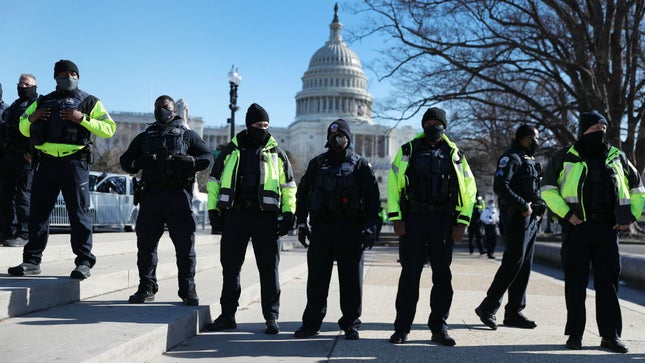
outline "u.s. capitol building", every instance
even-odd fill
[[[325,151],[324,147],[327,129],[330,123],[339,118],[345,119],[350,125],[353,135],[351,142],[354,150],[368,159],[372,166],[380,187],[382,197],[386,197],[385,190],[387,175],[392,159],[401,145],[413,137],[418,131],[409,126],[393,128],[375,123],[372,118],[373,97],[367,90],[368,80],[362,68],[361,62],[355,52],[347,46],[342,37],[342,25],[339,20],[337,5],[334,9],[334,17],[331,23],[329,40],[311,56],[308,68],[302,77],[302,88],[295,96],[296,117],[288,127],[270,127],[270,133],[288,153],[298,182],[303,174],[310,159]],[[205,126],[204,121],[201,117],[191,117],[186,100],[179,100],[177,104],[179,114],[188,122],[188,126],[202,135],[205,141],[214,149],[230,140],[230,131],[228,126],[216,127]],[[123,133],[117,130],[117,140],[107,141],[111,144],[123,143],[127,146],[133,135],[145,129],[146,124],[154,121],[152,113],[136,113],[121,112],[112,114]],[[244,122],[235,129],[236,134],[244,128]]]

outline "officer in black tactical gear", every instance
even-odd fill
[[[526,305],[526,291],[533,260],[534,246],[540,220],[545,211],[545,204],[540,196],[541,167],[535,160],[534,155],[539,143],[539,135],[537,129],[529,125],[520,125],[517,130],[512,145],[500,158],[494,178],[494,190],[498,197],[501,221],[504,226],[503,235],[506,247],[501,264],[488,291],[487,295],[475,311],[485,325],[494,330],[498,329],[495,315],[501,304],[504,293],[508,290],[508,302],[505,307],[504,326],[532,329],[537,326],[535,322],[526,318],[522,312]]]
[[[211,331],[219,331],[237,328],[235,317],[241,292],[240,273],[244,262],[248,244],[251,239],[260,278],[262,311],[266,324],[265,334],[279,334],[278,320],[281,294],[279,278],[280,243],[279,236],[285,235],[293,228],[295,205],[296,185],[290,163],[285,151],[279,147],[277,140],[269,133],[269,116],[266,110],[257,103],[252,103],[247,110],[245,119],[246,129],[238,133],[218,156],[211,171],[208,183],[208,207],[211,224],[215,230],[221,230],[220,257],[223,279],[220,302],[221,314],[204,329]]]
[[[23,135],[30,138],[30,143],[35,149],[35,153],[38,157],[38,165],[34,172],[31,192],[29,218],[29,242],[24,246],[22,264],[8,268],[8,273],[13,276],[37,275],[41,273],[40,265],[44,251],[48,242],[50,216],[60,192],[63,196],[68,214],[71,228],[70,239],[76,267],[70,274],[72,278],[83,280],[91,276],[91,268],[96,264],[96,258],[92,253],[92,221],[89,211],[90,207],[89,180],[89,171],[92,160],[91,156],[90,145],[95,137],[108,138],[112,137],[116,130],[116,124],[98,98],[79,89],[78,85],[80,80],[79,68],[73,61],[60,59],[54,66],[54,78],[56,82],[56,90],[38,98],[30,104],[20,118],[19,128]]]
[[[3,96],[2,85],[0,82],[0,119],[1,119],[4,112],[9,106],[8,104],[4,102],[2,96]]]
[[[20,133],[19,126],[20,117],[31,103],[38,97],[35,77],[30,74],[22,74],[19,79],[17,90],[19,98],[10,105],[2,116],[0,124],[0,168],[1,172],[0,177],[0,233],[3,237],[2,244],[9,247],[23,247],[28,241],[28,226],[31,186],[33,174],[32,163],[32,154],[29,139]]]
[[[400,147],[392,163],[388,178],[388,217],[393,223],[394,232],[400,238],[399,243],[401,270],[396,300],[396,319],[394,323],[395,332],[388,340],[395,345],[405,343],[413,323],[419,296],[419,283],[424,266],[429,260],[432,270],[433,287],[430,296],[431,311],[428,321],[432,341],[445,346],[453,346],[457,343],[448,333],[447,321],[453,295],[450,268],[454,243],[461,241],[469,223],[476,196],[476,183],[465,156],[446,134],[447,120],[445,111],[433,106],[424,113],[421,123],[424,131]]]
[[[299,184],[296,196],[296,213],[298,228],[298,239],[308,250],[307,257],[308,269],[307,292],[307,302],[303,317],[303,324],[293,335],[299,339],[317,335],[327,310],[327,298],[334,261],[337,261],[342,316],[338,322],[339,326],[345,333],[346,339],[353,340],[359,339],[360,317],[362,310],[363,251],[373,246],[375,238],[375,229],[379,221],[380,202],[378,185],[368,161],[353,151],[350,144],[352,136],[348,123],[341,118],[331,123],[327,131],[327,143],[328,151],[313,158]],[[306,237],[311,241],[309,245],[306,241]]]
[[[143,193],[140,199],[140,209],[136,223],[137,245],[138,249],[137,260],[140,282],[138,290],[128,298],[130,303],[142,303],[153,300],[158,288],[156,274],[157,258],[157,246],[166,225],[175,248],[178,270],[178,295],[186,305],[195,306],[199,304],[194,281],[196,258],[194,243],[194,236],[196,225],[192,212],[192,193],[196,172],[206,169],[212,162],[212,155],[206,143],[197,133],[185,127],[183,119],[176,114],[175,103],[171,97],[164,95],[157,98],[154,111],[155,122],[143,132],[136,136],[120,159],[121,168],[129,173],[136,173],[142,170]]]

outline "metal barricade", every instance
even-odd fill
[[[97,192],[90,192],[90,207],[89,212],[92,222],[94,228],[115,228],[121,230],[130,231],[134,229],[139,208],[133,205],[133,195],[127,195]],[[50,216],[50,226],[55,227],[69,227],[69,217],[62,194],[59,193],[58,199]]]

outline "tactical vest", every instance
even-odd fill
[[[255,147],[245,147],[240,149],[240,165],[238,171],[237,190],[236,188],[235,198],[237,202],[243,201],[258,204],[258,191],[260,183],[260,168],[258,167],[260,164],[259,148]]]
[[[615,206],[616,194],[611,182],[610,175],[605,165],[605,160],[602,158],[596,158],[592,159],[584,159],[588,166],[588,175],[583,188],[583,195],[586,202],[585,206],[591,217],[590,221],[606,215],[613,215]]]
[[[512,154],[516,154],[522,162],[520,168],[512,178],[509,185],[511,190],[527,202],[534,202],[540,200],[540,187],[542,175],[541,165],[532,157],[520,152],[514,151],[509,151],[502,156],[502,158]],[[503,205],[512,204],[512,202],[500,195],[499,198],[500,207]]]
[[[38,109],[48,108],[51,114],[47,120],[33,122],[30,127],[30,139],[32,145],[41,145],[46,142],[61,144],[86,145],[90,143],[91,132],[79,124],[69,120],[63,120],[60,116],[60,111],[66,109],[74,109],[86,114],[90,114],[97,101],[95,97],[79,90],[73,94],[64,94],[57,92],[53,92],[47,95],[38,98]]]
[[[19,123],[20,117],[28,107],[36,99],[31,99],[27,100],[16,100],[6,111],[5,120],[7,121],[2,124],[3,131],[2,131],[4,143],[7,151],[21,154],[27,152],[29,149],[29,139],[22,134],[19,129]]]
[[[584,221],[588,221],[587,210],[581,193],[589,172],[587,163],[582,159],[576,149],[572,146],[568,151],[563,162],[563,166],[557,181],[559,185],[561,196],[577,214]],[[612,189],[615,193],[613,200],[616,219],[618,224],[629,224],[631,221],[630,191],[628,182],[619,157],[621,152],[616,147],[611,147],[604,161],[605,167],[608,173]],[[549,199],[548,193],[544,199]]]
[[[408,200],[434,205],[441,205],[456,204],[457,188],[456,181],[454,181],[454,170],[452,163],[449,146],[445,143],[441,143],[440,147],[436,149],[432,149],[428,147],[421,142],[418,142],[410,158],[410,165],[407,170],[408,176],[410,181],[407,192]]]
[[[194,179],[194,174],[188,175],[183,175],[173,168],[169,167],[168,159],[180,155],[188,155],[188,145],[183,138],[186,128],[180,124],[174,124],[163,127],[157,124],[153,124],[144,131],[145,135],[142,141],[142,150],[145,155],[154,155],[157,161],[154,168],[148,169],[144,169],[142,173],[142,178],[147,185],[161,187],[170,187],[185,186],[193,183]]]
[[[357,165],[361,158],[358,154],[352,153],[341,162],[343,163],[331,163],[324,153],[316,158],[319,166],[317,172],[312,188],[310,196],[309,210],[312,215],[346,217],[360,217],[363,212],[363,203],[360,192],[360,187],[356,175],[357,169]]]

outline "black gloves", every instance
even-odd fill
[[[209,219],[211,226],[213,235],[216,232],[221,232],[222,228],[222,222],[220,212],[214,209],[209,209],[208,211]]]
[[[531,204],[532,214],[536,216],[536,217],[540,217],[545,214],[546,208],[546,204],[543,200],[539,200],[537,201],[536,201]]]
[[[133,168],[138,169],[136,170],[145,169],[150,169],[155,167],[156,166],[157,158],[155,154],[143,154],[138,157],[134,160],[132,164]]]
[[[278,220],[278,234],[279,236],[283,236],[287,234],[293,228],[294,222],[294,217],[293,213],[289,212],[286,212],[282,214],[282,218]]]
[[[376,238],[376,236],[374,232],[369,228],[367,228],[363,230],[361,237],[362,250],[371,249],[374,245]]]
[[[306,248],[308,248],[309,244],[305,241],[308,237],[310,241],[311,239],[311,233],[307,225],[305,224],[299,224],[298,227],[298,239],[301,244]]]
[[[191,174],[195,172],[195,160],[192,156],[182,155],[177,155],[169,158],[166,162],[169,167],[175,169],[181,173]]]

